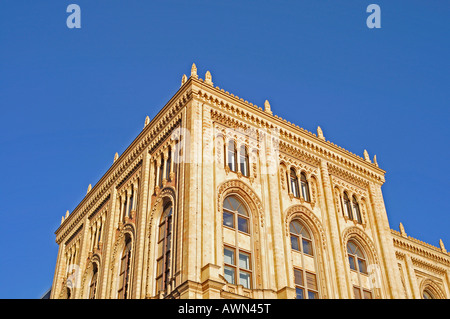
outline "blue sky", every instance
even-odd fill
[[[96,183],[111,165],[115,152],[122,153],[142,129],[146,115],[153,117],[178,89],[183,74],[189,74],[192,63],[196,63],[200,77],[208,70],[212,73],[214,84],[261,107],[268,98],[274,113],[312,132],[320,125],[327,139],[361,156],[366,148],[371,157],[376,154],[380,167],[387,171],[383,192],[391,228],[397,229],[402,221],[408,234],[438,247],[440,237],[450,249],[449,179],[448,166],[450,55],[450,3],[446,1],[252,1],[103,1],[98,0],[48,1],[3,0],[0,9],[0,145],[1,149],[0,208],[1,223],[0,298],[38,298],[51,286],[58,249],[54,234],[66,210],[72,211],[85,195],[88,185]],[[71,2],[81,6],[81,29],[68,29],[66,8]],[[372,2],[381,7],[381,29],[368,29],[366,8]]]

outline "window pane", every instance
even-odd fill
[[[245,269],[249,270],[251,269],[250,264],[250,256],[248,254],[240,252],[239,255],[239,267]]]
[[[238,217],[238,230],[247,233],[249,233],[248,224],[248,220],[246,218]]]
[[[372,293],[369,291],[365,290],[363,291],[364,295],[364,299],[372,299]]]
[[[228,264],[235,265],[234,256],[234,250],[226,248],[224,248],[224,262]]]
[[[295,269],[294,270],[294,280],[296,285],[304,286],[303,285],[303,274],[301,270]]]
[[[296,291],[296,299],[304,299],[304,290],[302,288],[298,288],[297,286]]]
[[[158,260],[157,263],[157,276],[161,275],[162,274],[162,270],[163,258],[162,258]]]
[[[309,291],[308,292],[308,299],[318,299],[318,294],[317,292]]]
[[[365,261],[358,258],[358,263],[359,271],[362,273],[366,274],[367,272],[366,265]]]
[[[356,270],[356,267],[354,257],[350,256],[349,257],[350,268],[353,270]]]
[[[224,268],[224,277],[228,283],[233,284],[235,284],[235,273],[234,268],[226,266]]]
[[[358,287],[354,287],[353,289],[354,291],[354,295],[355,299],[361,299],[360,289]]]
[[[303,240],[303,252],[306,254],[313,255],[312,247],[312,243],[308,240],[303,239],[302,242]]]
[[[227,212],[224,211],[223,214],[223,225],[226,226],[233,228],[234,228],[234,214]]]
[[[307,287],[308,289],[317,290],[316,278],[315,274],[314,274],[307,272],[306,271],[306,275]]]
[[[299,247],[298,238],[296,236],[292,236],[291,234],[291,245],[292,249],[299,251],[300,251]]]
[[[251,288],[250,281],[250,277],[251,279],[250,273],[245,272],[241,271],[239,275],[239,283],[245,288]]]

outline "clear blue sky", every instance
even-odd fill
[[[66,210],[72,211],[85,195],[88,185],[96,183],[111,165],[115,152],[121,154],[142,129],[146,115],[153,117],[178,89],[183,73],[189,74],[193,61],[197,64],[200,78],[210,69],[215,84],[261,107],[268,98],[274,113],[312,132],[320,125],[327,139],[361,156],[366,148],[371,157],[376,154],[380,167],[387,171],[383,192],[391,228],[397,229],[401,221],[409,235],[437,246],[441,237],[450,251],[449,168],[450,22],[450,1],[316,1],[139,1],[71,0],[38,1],[2,0],[0,7],[0,105],[1,109],[0,248],[0,298],[38,298],[51,286],[57,254],[54,232]],[[66,8],[71,2],[81,6],[81,29],[68,29]],[[381,6],[381,29],[368,29],[366,8],[372,2]]]

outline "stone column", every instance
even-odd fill
[[[143,159],[141,183],[140,184],[140,190],[136,186],[134,198],[137,200],[137,192],[141,194],[138,205],[133,207],[138,211],[136,223],[136,237],[135,252],[133,276],[134,283],[132,285],[133,290],[131,294],[131,298],[145,298],[145,289],[142,289],[143,273],[144,249],[146,240],[145,236],[145,232],[147,221],[147,205],[149,189],[148,186],[149,174],[151,163],[151,155],[145,150]]]
[[[61,289],[63,278],[64,280],[64,275],[65,267],[64,269],[65,261],[65,257],[66,253],[65,250],[65,246],[63,243],[59,243],[59,247],[58,252],[56,264],[52,286],[50,298],[54,299],[58,298],[58,295]]]
[[[399,274],[398,273],[397,261],[395,255],[393,244],[393,240],[390,229],[385,208],[381,190],[381,185],[375,185],[372,181],[369,184],[369,192],[371,199],[372,209],[375,219],[375,223],[381,247],[381,258],[383,262],[388,282],[389,292],[391,298],[401,298],[401,285],[397,279]]]
[[[421,299],[422,297],[418,284],[416,275],[414,269],[414,265],[413,265],[411,257],[407,254],[405,254],[405,258],[407,271],[408,276],[407,277],[409,283],[411,288],[412,296],[413,299]]]
[[[328,229],[331,241],[330,248],[332,251],[334,262],[334,271],[336,275],[338,298],[345,299],[350,297],[345,276],[345,264],[343,258],[342,251],[343,249],[340,237],[340,231],[338,226],[337,215],[335,209],[333,198],[333,194],[329,175],[327,162],[325,160],[321,160],[320,167],[323,191],[328,220]]]

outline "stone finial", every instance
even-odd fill
[[[264,111],[270,114],[272,114],[271,108],[270,104],[268,100],[265,100],[264,107]]]
[[[440,247],[442,252],[447,253],[447,251],[441,238],[439,241]]]
[[[66,213],[65,217],[66,219],[69,215],[69,210],[67,210]]]
[[[144,122],[144,127],[145,127],[150,123],[150,119],[149,116],[146,116],[145,123]]]
[[[191,77],[192,77],[197,79],[198,77],[197,72],[197,68],[194,62],[191,69]]]
[[[368,150],[364,150],[364,159],[369,162],[371,162],[369,155],[367,151]]]
[[[184,73],[182,77],[181,85],[185,85],[183,84],[186,83],[187,79],[187,77]]]
[[[399,226],[400,230],[400,232],[402,236],[403,237],[407,238],[407,233],[406,235],[405,229],[402,223],[400,222]]]
[[[317,129],[317,134],[320,139],[325,140],[325,138],[323,134],[323,132],[320,126],[318,126]]]
[[[91,191],[92,187],[92,186],[90,183],[87,190],[87,194],[88,193]]]
[[[207,71],[205,75],[205,83],[212,85],[213,85],[212,79],[212,75],[211,75],[210,71]]]
[[[118,153],[116,151],[114,158],[114,163],[119,157]]]
[[[61,219],[61,223],[62,225],[65,219],[63,215]]]
[[[376,166],[378,167],[378,165],[376,155],[374,155],[373,161]]]

